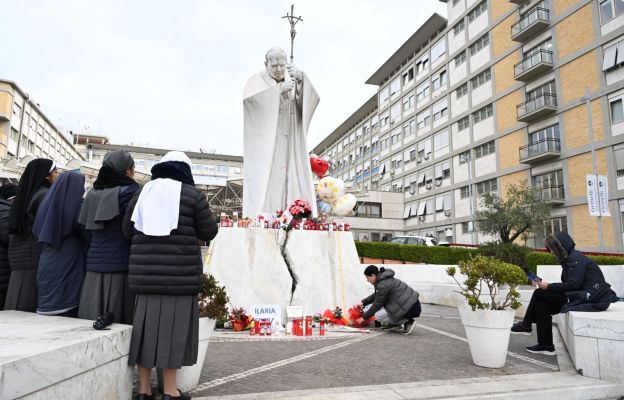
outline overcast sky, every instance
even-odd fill
[[[113,144],[130,144],[184,150],[214,149],[217,153],[242,155],[242,91],[249,76],[263,69],[264,53],[274,45],[289,51],[289,24],[280,18],[294,1],[268,0],[215,1],[211,0],[109,0],[105,1],[85,0],[2,0],[3,19],[0,25],[0,78],[14,81],[34,99],[52,121],[66,132],[70,130],[108,136]],[[446,4],[433,0],[380,1],[376,0],[294,0],[296,14],[305,20],[298,24],[295,45],[295,63],[308,74],[321,99],[309,131],[308,148],[313,148],[371,96],[377,88],[364,83],[415,31],[434,11],[446,18]]]

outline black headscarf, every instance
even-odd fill
[[[10,211],[9,218],[9,227],[11,231],[20,233],[24,230],[26,223],[26,214],[34,193],[42,186],[50,186],[45,179],[51,172],[51,169],[54,164],[52,160],[46,159],[34,159],[28,163],[19,181],[17,192]]]
[[[176,180],[186,184],[195,185],[190,166],[186,162],[178,161],[166,161],[154,165],[151,170],[152,175],[151,179],[154,180],[161,178],[166,178]]]
[[[60,247],[62,240],[76,228],[76,224],[82,201],[84,190],[85,176],[76,172],[67,172],[60,175],[42,202],[38,210],[33,226],[33,234],[38,238],[39,242],[47,243],[54,247]]]
[[[102,189],[120,186],[130,186],[136,184],[134,180],[126,175],[126,171],[134,166],[134,161],[132,157],[128,152],[121,150],[107,153],[104,158],[103,164],[99,171],[98,176],[94,183],[94,189]]]

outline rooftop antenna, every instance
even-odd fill
[[[294,14],[294,4],[292,4],[290,14],[287,12],[286,16],[282,16],[283,19],[288,19],[291,28],[290,31],[291,41],[291,45],[290,62],[293,63],[294,53],[294,41],[296,34],[295,26],[298,22],[303,21],[301,17],[302,16],[295,17]]]

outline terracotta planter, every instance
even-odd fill
[[[234,331],[242,331],[244,327],[243,322],[239,320],[240,321],[232,321],[232,327]]]

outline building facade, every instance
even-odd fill
[[[74,159],[81,159],[80,155],[71,142],[50,120],[42,111],[39,106],[14,82],[0,79],[0,158],[7,160],[13,158],[21,161],[24,157],[41,158],[50,158],[61,165],[65,165]]]
[[[480,233],[473,215],[479,206],[479,196],[492,190],[503,196],[507,185],[525,181],[553,204],[551,218],[543,222],[548,233],[567,230],[583,250],[622,252],[624,244],[624,8],[619,0],[447,0],[447,19],[434,13],[366,82],[377,86],[378,92],[315,148],[314,153],[336,160],[333,174],[352,186],[403,194],[403,223],[405,232],[422,235],[429,234],[446,241],[477,244],[489,239]],[[585,176],[594,172],[607,177],[610,216],[589,216]],[[530,237],[526,244],[542,247],[543,237]]]

